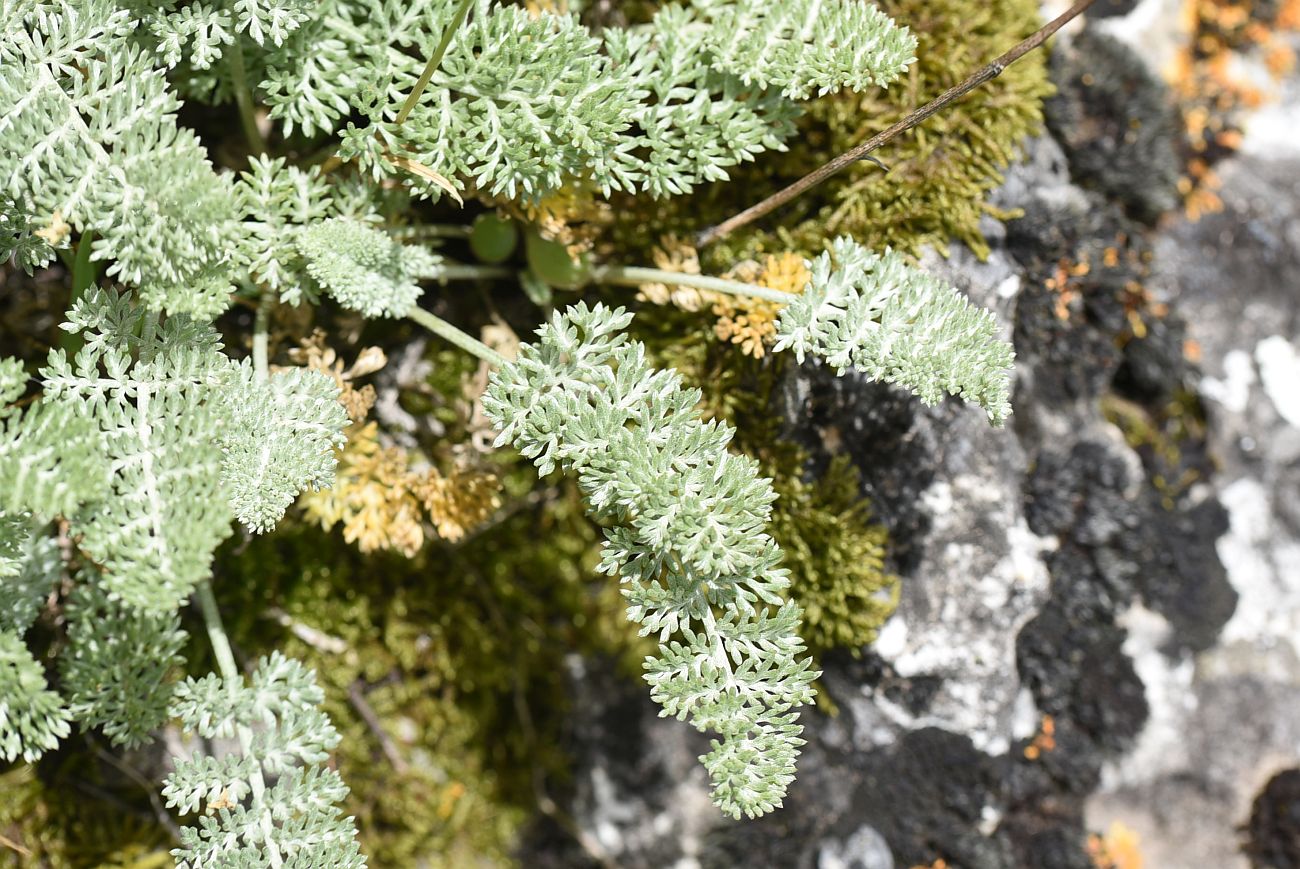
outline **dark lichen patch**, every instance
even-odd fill
[[[935,477],[931,460],[936,434],[919,419],[920,402],[887,385],[870,382],[851,372],[840,378],[824,366],[810,365],[788,371],[778,393],[781,417],[787,422],[784,435],[808,451],[814,475],[824,472],[836,455],[847,455],[861,476],[863,495],[870,501],[875,519],[887,529],[889,536],[887,567],[905,576],[915,568],[921,553],[917,547],[932,521],[922,505],[922,496]]]
[[[1300,864],[1300,769],[1291,768],[1274,775],[1254,799],[1249,820],[1243,831],[1246,839],[1242,849],[1251,862],[1252,869],[1292,869]]]
[[[1158,316],[1144,287],[1152,254],[1142,231],[1115,206],[1092,198],[1086,208],[1062,207],[1050,200],[1035,198],[1026,203],[1024,216],[1008,225],[1008,248],[1025,268],[1027,280],[1017,301],[1014,342],[1019,360],[1033,369],[1036,398],[1056,403],[1091,400],[1108,390],[1122,362],[1122,346],[1147,329],[1146,322]]]
[[[1086,30],[1052,54],[1052,79],[1058,90],[1045,104],[1048,127],[1067,152],[1072,176],[1083,185],[1098,190],[1121,203],[1138,219],[1149,223],[1178,204],[1179,159],[1174,148],[1178,124],[1172,96],[1166,86],[1149,71],[1144,61],[1126,44],[1093,30]]]
[[[843,823],[855,825],[869,823],[886,838],[899,866],[928,865],[941,858],[951,865],[981,869],[1008,869],[1013,865],[1007,841],[981,832],[989,795],[999,789],[997,762],[973,746],[967,738],[932,727],[906,734],[894,748],[869,755],[861,770],[861,782]]]

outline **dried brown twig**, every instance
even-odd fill
[[[776,209],[860,160],[867,159],[869,154],[896,136],[916,126],[946,106],[983,84],[999,76],[1007,67],[1044,43],[1062,27],[1090,7],[1095,0],[1078,0],[1070,8],[1011,49],[928,103],[918,108],[890,127],[835,158],[781,190],[728,219],[699,233],[696,238],[696,248],[703,248]]]

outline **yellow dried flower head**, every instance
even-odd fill
[[[575,183],[563,187],[534,202],[481,197],[486,204],[496,207],[502,213],[533,225],[543,238],[559,242],[565,246],[571,258],[577,259],[591,250],[598,236],[613,220],[613,211],[608,201],[598,195],[596,190],[587,185]]]
[[[638,299],[661,305],[671,304],[691,313],[709,305],[717,320],[714,331],[720,340],[738,345],[742,352],[755,358],[762,358],[776,335],[776,322],[781,307],[779,303],[660,283],[640,284]],[[744,260],[724,274],[725,278],[745,283],[757,284],[788,293],[801,293],[811,277],[803,257],[788,251],[775,255],[768,255],[762,263],[752,260]],[[702,271],[695,246],[674,235],[666,235],[652,253],[658,269],[697,276]]]
[[[765,300],[708,293],[714,315],[718,318],[714,330],[719,339],[738,345],[743,353],[758,359],[765,355],[767,346],[775,340],[777,319],[781,308],[779,304]],[[728,278],[748,283],[753,283],[790,293],[801,293],[807,285],[810,275],[803,258],[790,252],[767,256],[762,265],[751,261],[742,262],[726,274]]]
[[[459,468],[446,478],[435,468],[413,471],[411,453],[400,447],[384,447],[379,443],[377,423],[351,426],[345,447],[337,453],[338,463],[334,488],[305,494],[300,501],[308,517],[327,531],[341,523],[345,540],[366,553],[383,549],[394,550],[412,558],[423,545],[426,512],[441,538],[454,542],[463,539],[468,531],[488,518],[500,504],[500,482],[494,473]]]
[[[328,531],[341,522],[345,541],[356,544],[362,553],[391,548],[412,558],[424,542],[421,504],[410,488],[417,478],[409,470],[409,459],[406,451],[398,447],[383,448],[379,443],[377,423],[372,422],[365,425],[353,425],[347,432],[348,442],[337,454],[336,482],[333,488],[308,493],[299,500],[309,518],[320,523]]]

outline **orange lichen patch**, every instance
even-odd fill
[[[956,868],[949,865],[944,859],[940,858],[935,860],[933,863],[926,865],[917,864],[910,868],[912,869],[954,869]]]
[[[1266,51],[1264,59],[1266,67],[1274,77],[1281,78],[1293,70],[1296,65],[1296,54],[1289,46],[1279,43],[1271,45]]]
[[[1062,257],[1058,262],[1053,275],[1045,281],[1045,286],[1056,292],[1057,298],[1054,307],[1054,313],[1058,319],[1065,321],[1069,319],[1072,304],[1081,298],[1077,283],[1074,279],[1088,275],[1092,269],[1086,259],[1076,263]]]
[[[1202,348],[1198,341],[1188,338],[1183,342],[1183,354],[1184,358],[1193,363],[1199,363],[1202,358]]]
[[[1139,838],[1136,832],[1117,821],[1112,823],[1104,837],[1093,833],[1089,836],[1087,848],[1090,857],[1097,869],[1143,869],[1144,863],[1139,847]]]
[[[1034,740],[1023,751],[1025,759],[1036,760],[1044,753],[1048,753],[1055,750],[1057,746],[1055,738],[1055,727],[1054,718],[1050,715],[1044,715],[1040,724],[1039,732],[1035,736]]]
[[[1169,81],[1181,104],[1188,142],[1194,155],[1204,155],[1207,160],[1216,160],[1240,148],[1242,140],[1238,111],[1258,107],[1274,96],[1241,78],[1236,70],[1243,55],[1258,56],[1276,81],[1296,66],[1295,52],[1278,36],[1284,31],[1300,29],[1300,0],[1286,0],[1269,22],[1260,18],[1255,0],[1185,0],[1184,12],[1190,39],[1170,69]],[[1208,174],[1190,169],[1179,185],[1188,215],[1192,220],[1223,208]]]
[[[1282,30],[1300,30],[1300,0],[1284,0],[1282,5],[1275,19],[1276,26]]]
[[[1193,186],[1187,194],[1184,205],[1185,212],[1188,219],[1194,222],[1199,220],[1203,215],[1221,212],[1224,207],[1223,201],[1214,191],[1202,186]]]

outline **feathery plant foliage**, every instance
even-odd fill
[[[801,362],[807,354],[821,357],[841,374],[850,367],[873,378],[906,387],[930,405],[938,402],[945,393],[960,396],[984,408],[994,425],[1001,425],[1010,411],[1007,375],[1015,357],[1009,343],[997,339],[998,325],[993,315],[930,276],[908,265],[900,255],[888,249],[878,255],[843,236],[812,263],[808,287],[784,309],[778,322],[776,350],[791,349]]]
[[[176,763],[161,792],[169,804],[188,814],[205,805],[216,812],[200,817],[198,827],[182,829],[181,847],[174,851],[179,869],[210,867],[324,866],[353,869],[367,865],[356,841],[353,823],[335,806],[348,792],[337,772],[322,765],[340,738],[326,715],[317,708],[324,698],[312,672],[277,653],[259,661],[249,680],[234,681],[211,674],[201,679],[188,679],[176,687],[171,710],[185,729],[204,739],[239,738],[240,752],[219,759],[202,753]]]
[[[759,298],[782,307],[775,345],[902,386],[930,402],[952,393],[983,407],[995,424],[1007,416],[1010,352],[990,315],[889,252],[874,254],[846,237],[810,264],[803,292],[600,262],[551,238],[540,215],[619,192],[660,199],[686,193],[766,151],[785,150],[806,97],[887,86],[914,62],[915,38],[866,0],[706,0],[661,4],[645,24],[591,28],[579,17],[484,0],[0,0],[0,255],[29,271],[61,259],[73,278],[63,337],[33,381],[24,361],[0,358],[0,758],[34,760],[78,726],[138,747],[174,718],[205,741],[169,777],[162,793],[179,813],[203,812],[174,851],[180,866],[364,866],[340,776],[323,764],[338,740],[311,672],[276,652],[243,676],[231,653],[209,583],[214,550],[235,532],[271,533],[302,492],[330,486],[357,395],[341,367],[273,369],[268,360],[273,307],[336,304],[366,318],[408,318],[483,360],[481,413],[543,473],[573,473],[606,538],[599,571],[620,577],[629,617],[660,643],[644,674],[662,711],[717,735],[704,761],[723,812],[754,817],[778,807],[792,779],[813,678],[780,549],[767,531],[775,495],[754,460],[731,451],[731,427],[698,416],[699,392],[647,362],[644,348],[624,335],[631,313],[580,302],[555,315],[511,360],[419,306],[427,281],[519,279],[532,299],[558,288],[661,282]],[[459,233],[423,223],[444,196],[531,220],[521,274],[508,267],[519,229],[500,217],[491,266],[459,264],[411,239]],[[185,637],[179,613],[191,595],[207,629],[220,672],[173,683]],[[237,299],[256,307],[251,359],[232,358],[213,322]],[[186,104],[237,115],[246,148],[186,128],[179,120]],[[26,632],[51,607],[56,667],[28,647]]]
[[[609,530],[600,571],[623,578],[630,617],[661,639],[661,656],[645,662],[652,695],[668,713],[722,735],[704,761],[713,778],[715,803],[733,816],[762,814],[778,804],[793,776],[800,731],[794,708],[811,700],[810,682],[816,677],[797,632],[800,610],[780,595],[788,583],[778,546],[764,531],[774,498],[769,481],[758,477],[754,460],[727,451],[731,428],[697,418],[698,390],[684,389],[676,372],[654,370],[646,363],[644,347],[621,334],[632,319],[626,311],[578,305],[539,329],[538,340],[494,376],[484,408],[501,433],[497,444],[512,443],[546,475],[557,468],[576,473],[593,515],[619,523]]]

